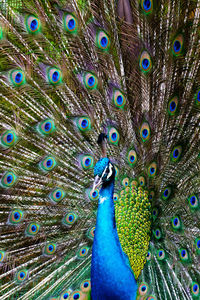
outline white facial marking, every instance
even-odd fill
[[[107,178],[108,180],[112,174],[112,166],[113,165],[109,164],[109,172]]]
[[[99,205],[100,204],[101,204],[105,202],[106,198],[107,197],[100,197]]]

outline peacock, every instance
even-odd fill
[[[0,299],[35,300],[72,299],[111,300],[179,300],[200,299],[200,0],[67,0],[1,0],[0,5]]]

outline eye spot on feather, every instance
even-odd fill
[[[8,223],[11,224],[19,224],[23,219],[24,214],[23,213],[21,210],[14,210],[13,212],[12,210],[8,218]]]
[[[115,90],[113,94],[113,101],[116,107],[122,109],[123,109],[126,103],[126,99],[125,97],[120,90]]]
[[[90,155],[86,155],[82,157],[81,161],[81,165],[84,170],[92,169],[94,164],[94,160],[92,156]]]
[[[194,195],[190,195],[188,199],[189,205],[191,209],[197,209],[199,205],[199,201],[196,195],[192,194]]]
[[[114,202],[117,202],[119,200],[119,196],[118,193],[114,193],[113,198]]]
[[[90,228],[89,229],[87,233],[87,236],[91,239],[93,240],[95,232],[95,227],[94,226]]]
[[[189,261],[189,254],[187,250],[185,249],[180,249],[179,251],[179,255],[182,262],[186,262]]]
[[[195,94],[195,103],[196,105],[200,105],[200,90],[199,88]]]
[[[64,17],[64,26],[65,30],[69,33],[74,34],[76,33],[78,28],[78,24],[77,20],[75,16],[71,14],[66,14]]]
[[[27,31],[32,34],[36,34],[40,31],[41,25],[40,20],[36,17],[31,15],[27,17],[25,22]]]
[[[98,82],[97,78],[94,74],[90,72],[86,72],[83,79],[84,79],[84,84],[87,89],[92,90],[96,89],[98,84]]]
[[[152,252],[148,251],[146,259],[148,260],[146,261],[150,261],[151,259],[151,253]]]
[[[139,287],[139,294],[142,296],[146,295],[148,291],[148,285],[146,283],[142,282]]]
[[[100,31],[97,33],[96,42],[97,47],[103,51],[108,51],[110,46],[110,40],[108,36],[105,32],[101,30],[102,31]]]
[[[0,186],[4,188],[9,188],[13,186],[16,182],[17,181],[17,177],[14,172],[10,171],[6,171],[8,172],[5,172],[1,179]]]
[[[84,280],[81,284],[81,290],[85,293],[89,292],[91,288],[91,284],[90,280]]]
[[[135,150],[130,150],[128,153],[127,157],[129,165],[132,166],[134,166],[136,164],[137,160],[137,154]]]
[[[28,271],[27,269],[23,269],[17,272],[15,277],[17,282],[18,283],[20,284],[21,283],[28,279]]]
[[[140,136],[143,142],[145,142],[149,140],[150,136],[150,128],[148,123],[146,122],[144,122],[141,127],[140,130]]]
[[[143,73],[147,73],[151,70],[152,66],[152,64],[150,56],[147,51],[143,51],[142,55],[141,53],[140,61],[139,66],[140,64],[140,68]]]
[[[83,257],[87,256],[89,249],[87,246],[84,246],[80,248],[77,253],[78,258],[85,258]]]
[[[119,141],[120,136],[117,130],[113,127],[109,129],[108,135],[108,139],[111,144],[117,145]]]
[[[25,83],[25,75],[24,71],[20,70],[15,70],[11,71],[10,75],[10,79],[12,84],[17,87],[18,86],[20,86]]]
[[[55,131],[56,130],[55,126],[54,121],[50,119],[45,119],[47,120],[42,121],[38,124],[36,128],[39,134],[43,135],[44,136],[48,135]]]
[[[147,15],[151,13],[153,9],[153,5],[152,0],[141,0],[141,6],[145,14]]]
[[[0,143],[3,147],[8,148],[14,145],[15,144],[16,144],[18,138],[14,130],[7,130],[6,132],[2,134],[1,138]]]
[[[144,187],[146,182],[144,176],[140,176],[138,179],[138,181],[141,187],[142,186],[143,188],[143,185]]]
[[[30,223],[27,227],[25,233],[26,235],[32,237],[38,234],[40,227],[41,226],[37,223]]]
[[[181,228],[181,220],[178,216],[174,216],[171,221],[172,228],[177,230]]]
[[[151,178],[155,177],[157,170],[157,164],[154,162],[153,162],[149,165],[148,170],[148,176]]]
[[[175,147],[174,147],[172,151],[170,156],[172,161],[175,162],[176,162],[180,159],[182,152],[182,148],[181,146],[177,146]]]
[[[62,74],[60,69],[54,67],[50,67],[47,72],[48,82],[53,85],[57,85],[57,84],[61,83],[62,79]]]
[[[199,284],[195,282],[192,282],[191,289],[192,295],[196,297],[199,296],[200,292],[199,288]]]
[[[1,264],[5,259],[6,257],[6,252],[2,250],[0,250],[0,266]]]
[[[89,193],[89,196],[90,200],[93,200],[91,201],[96,200],[99,198],[99,192],[96,188],[93,192],[92,189]]]
[[[77,122],[77,126],[80,131],[82,132],[86,132],[90,130],[91,128],[91,121],[89,117],[81,117],[79,118],[78,118]]]
[[[52,170],[56,167],[57,163],[54,157],[53,156],[49,156],[47,157],[39,163],[39,167],[42,171],[47,172]]]
[[[125,187],[129,186],[129,178],[127,177],[122,180],[122,185]]]
[[[73,212],[70,212],[66,214],[63,219],[63,224],[69,227],[73,225],[77,220],[78,216]]]
[[[178,105],[178,97],[174,97],[169,101],[168,106],[168,113],[170,116],[174,116],[176,113]]]
[[[158,251],[157,249],[157,257],[159,261],[163,261],[165,258],[166,257],[165,252],[163,249],[159,249]]]
[[[72,292],[71,290],[66,290],[61,293],[63,294],[61,294],[59,299],[61,300],[65,299],[69,299],[70,296]]]
[[[156,229],[154,230],[153,231],[154,236],[157,240],[161,239],[162,235],[160,229]]]
[[[47,256],[50,256],[54,254],[56,250],[57,246],[55,243],[47,243],[44,248],[43,250],[43,254]]]
[[[172,191],[170,187],[166,187],[163,191],[161,195],[161,197],[164,201],[165,200],[169,199],[170,196]]]
[[[179,34],[174,40],[172,46],[172,52],[174,56],[178,56],[181,55],[183,48],[183,35]]]
[[[60,188],[58,188],[54,189],[49,195],[49,199],[53,202],[51,203],[56,204],[59,202],[63,199],[64,199],[65,195],[66,195],[65,191]]]

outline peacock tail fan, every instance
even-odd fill
[[[99,194],[99,190],[92,191],[94,165],[101,156],[101,151],[96,141],[102,131],[107,137],[107,155],[115,165],[115,187],[113,199],[115,204],[115,215],[119,239],[123,250],[129,259],[129,264],[138,283],[138,299],[177,299],[184,300],[200,298],[200,171],[200,112],[199,108],[200,98],[200,1],[166,0],[105,1],[101,0],[54,0],[3,0],[0,4],[0,234],[0,299],[47,299],[90,299],[91,286],[90,277],[92,243],[94,238]]]

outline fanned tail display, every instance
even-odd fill
[[[3,0],[0,4],[0,299],[36,300],[71,299],[114,300],[120,299],[177,300],[200,299],[200,1],[171,0],[84,0],[18,0]],[[106,278],[106,270],[102,277],[108,284],[97,283],[96,270],[104,270],[104,263],[109,263],[109,255],[114,257],[115,249],[125,266],[122,280],[126,286],[121,293],[121,282],[113,270],[113,277]],[[125,277],[129,272],[137,283],[137,296],[133,297]],[[103,180],[103,187],[93,186],[94,175]],[[114,205],[107,208],[107,196]],[[110,237],[109,251],[104,246]],[[109,233],[111,224],[116,229]],[[112,221],[106,209],[111,210]]]

